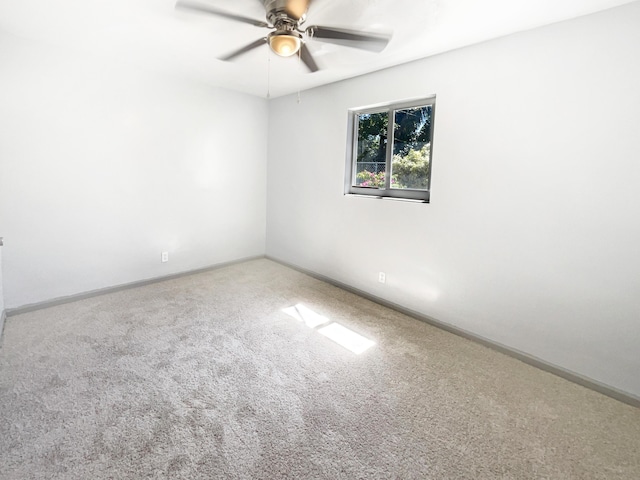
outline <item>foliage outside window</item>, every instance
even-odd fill
[[[435,105],[435,96],[426,99],[353,110],[349,112],[350,125],[347,161],[347,173],[345,181],[345,193],[429,201],[429,196],[431,173],[431,151]]]

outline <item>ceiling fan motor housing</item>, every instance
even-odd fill
[[[265,7],[267,14],[267,20],[278,29],[278,22],[285,21],[293,23],[296,28],[304,22],[306,18],[306,9],[308,5],[308,1],[294,0],[265,0]]]

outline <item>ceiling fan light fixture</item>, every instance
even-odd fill
[[[301,36],[295,32],[292,32],[284,30],[279,30],[269,34],[268,39],[269,45],[273,52],[282,57],[288,57],[297,53],[301,46]]]

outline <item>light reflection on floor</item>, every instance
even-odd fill
[[[329,322],[329,319],[318,314],[312,310],[302,304],[299,304],[283,309],[283,311],[294,318],[299,321],[303,321],[308,327],[313,328],[318,326]]]
[[[371,347],[376,343],[366,338],[350,329],[336,322],[332,322],[316,331],[356,354],[362,353]],[[314,329],[331,321],[329,319],[315,312],[302,304],[295,305],[281,310],[286,313],[298,321],[304,322],[308,327]]]

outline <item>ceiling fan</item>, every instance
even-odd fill
[[[266,11],[266,22],[235,14],[210,6],[190,0],[178,0],[176,8],[205,13],[272,30],[268,35],[255,41],[219,59],[229,61],[266,43],[274,53],[285,58],[298,54],[301,60],[311,72],[317,72],[319,68],[306,45],[308,38],[371,51],[380,52],[385,48],[390,39],[390,35],[314,25],[302,29],[312,0],[258,0],[264,7]]]

